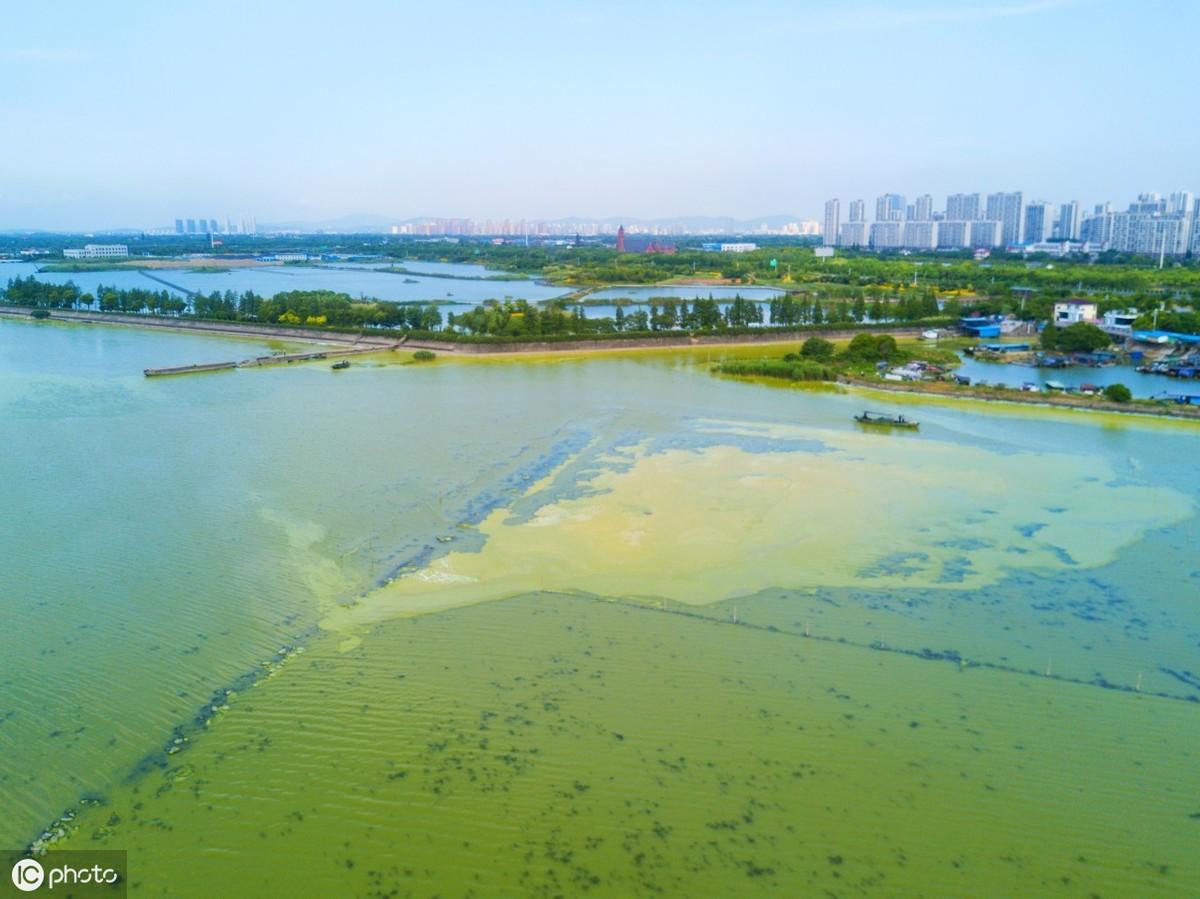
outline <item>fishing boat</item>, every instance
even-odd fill
[[[861,424],[906,428],[915,430],[919,428],[919,422],[908,418],[902,415],[890,415],[883,413],[865,411],[860,415],[853,416],[855,421]]]
[[[343,370],[349,368],[351,364],[349,360],[342,360],[333,364],[331,367],[334,370]]]

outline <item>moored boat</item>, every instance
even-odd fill
[[[856,422],[862,424],[905,428],[914,430],[919,428],[919,422],[908,418],[902,415],[890,415],[883,413],[865,411],[860,415],[853,416]]]

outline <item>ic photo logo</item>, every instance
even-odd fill
[[[74,899],[119,899],[126,896],[127,853],[123,850],[52,850],[37,858],[31,858],[18,851],[0,851],[0,861],[6,866],[11,865],[10,877],[12,885],[21,894],[70,896]],[[17,895],[0,879],[0,896]]]
[[[25,892],[32,892],[41,886],[45,878],[45,873],[40,863],[34,859],[25,858],[17,861],[14,865],[11,873],[12,881],[18,890]]]

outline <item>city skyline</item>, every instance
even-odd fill
[[[176,216],[172,224],[138,229],[68,229],[59,233],[138,233],[192,237],[301,233],[373,233],[395,236],[615,237],[622,228],[631,235],[672,236],[739,234],[767,236],[821,237],[824,246],[878,249],[956,249],[1013,246],[1043,246],[1052,242],[1064,242],[1068,249],[1123,251],[1177,256],[1200,252],[1200,207],[1192,190],[1142,191],[1130,202],[1032,199],[1025,191],[949,193],[941,203],[929,192],[912,196],[891,192],[875,197],[874,217],[868,216],[866,198],[847,199],[843,219],[841,198],[828,199],[819,218],[779,215],[740,220],[727,216],[683,217],[646,220],[632,217],[540,219],[530,218],[476,219],[458,216],[418,216],[403,220],[384,216],[349,216],[340,221],[323,223],[259,223],[256,216]],[[11,234],[25,229],[5,229]]]
[[[1088,206],[1075,199],[1052,202],[1045,199],[1029,199],[1023,191],[948,194],[941,210],[936,209],[931,194],[918,195],[910,204],[904,195],[889,193],[877,196],[874,221],[866,220],[864,199],[851,200],[849,217],[841,220],[841,198],[830,198],[824,205],[822,241],[826,247],[927,250],[1014,247],[1056,248],[1060,251],[1115,251],[1175,257],[1200,253],[1200,208],[1192,190],[1180,189],[1165,194],[1143,190],[1124,209],[1110,200]]]
[[[119,17],[95,5],[69,2],[49,33],[33,7],[10,10],[0,44],[0,74],[14,86],[2,107],[21,135],[0,149],[0,229],[96,230],[167,226],[185,210],[253,210],[260,222],[323,220],[366,213],[404,220],[436,212],[483,220],[725,215],[741,219],[783,212],[815,220],[828,196],[877,196],[900,184],[918,184],[936,196],[975,182],[1020,185],[1027,196],[1134,197],[1146,183],[1187,182],[1200,127],[1190,116],[1190,81],[1175,76],[1158,29],[1163,2],[1131,6],[1110,0],[994,0],[982,3],[918,0],[890,5],[758,2],[737,10],[711,4],[640,6],[616,3],[528,6],[528,15],[476,3],[452,10],[353,1],[333,15],[315,3],[263,3],[239,12],[238,28],[160,4],[130,2]],[[1175,34],[1196,33],[1200,10],[1171,8]],[[982,47],[990,48],[985,72],[972,69]],[[103,82],[104,102],[78,86]]]

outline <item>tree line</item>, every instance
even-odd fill
[[[164,289],[159,291],[98,285],[94,294],[83,292],[72,280],[60,285],[44,282],[31,276],[9,280],[0,297],[7,304],[46,309],[96,309],[105,312],[186,316],[210,320],[241,321],[301,325],[367,328],[371,327],[431,331],[439,330],[443,324],[441,309],[435,304],[400,303],[371,299],[353,299],[347,294],[327,290],[289,291],[266,298],[252,291],[236,292],[232,291],[191,294],[186,300]]]

